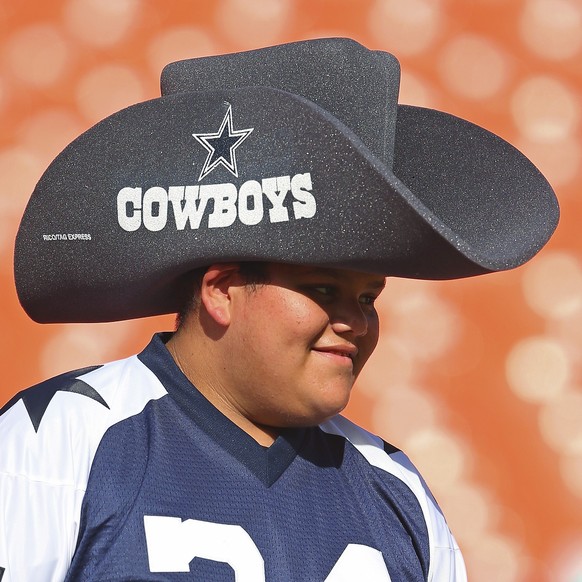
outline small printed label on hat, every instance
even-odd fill
[[[141,228],[154,232],[169,228],[180,230],[189,229],[230,227],[237,221],[248,226],[256,225],[265,220],[274,223],[314,218],[317,208],[316,198],[313,194],[311,172],[291,175],[244,181],[239,187],[231,183],[162,187],[156,186],[145,189],[138,187],[124,187],[117,194],[117,216],[120,227],[131,233]]]
[[[87,241],[91,240],[91,234],[87,233],[55,233],[51,234],[43,234],[42,237],[44,241]]]

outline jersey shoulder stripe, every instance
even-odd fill
[[[428,530],[430,551],[430,561],[428,582],[439,582],[455,572],[455,582],[466,582],[467,578],[462,555],[456,542],[437,503],[423,478],[408,457],[401,451],[385,443],[381,438],[365,430],[342,416],[337,416],[319,426],[326,432],[343,437],[357,449],[371,465],[396,477],[406,484],[417,498],[423,513]]]

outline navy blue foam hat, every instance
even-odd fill
[[[19,299],[30,317],[39,322],[92,322],[121,320],[177,311],[187,292],[187,273],[197,267],[224,261],[271,261],[345,268],[399,277],[453,279],[514,268],[526,262],[542,248],[556,227],[559,213],[556,198],[548,182],[527,158],[499,137],[471,123],[440,111],[398,104],[399,64],[389,53],[369,50],[350,39],[319,39],[226,55],[170,63],[162,73],[162,97],[129,107],[101,121],[70,144],[49,166],[35,189],[24,214],[16,240],[15,275]]]

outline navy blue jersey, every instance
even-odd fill
[[[317,427],[283,430],[271,447],[262,447],[209,403],[183,375],[164,346],[163,336],[156,336],[141,354],[128,359],[59,376],[19,394],[4,407],[0,422],[0,575],[1,581],[155,581],[186,580],[242,582],[335,582],[359,579],[375,582],[466,581],[460,552],[435,502],[407,456],[340,416]]]

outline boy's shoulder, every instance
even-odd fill
[[[154,375],[135,355],[122,360],[67,372],[41,382],[18,393],[0,409],[0,437],[3,453],[0,457],[0,472],[20,475],[31,479],[52,480],[76,486],[85,480],[93,457],[101,439],[108,428],[124,419],[139,413],[150,400],[163,396],[166,392]]]

